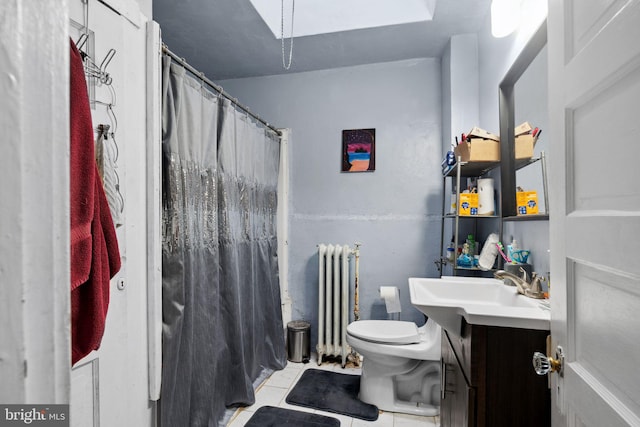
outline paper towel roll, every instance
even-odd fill
[[[380,286],[380,297],[384,300],[386,305],[387,313],[397,313],[401,312],[401,308],[399,296],[399,291],[397,287],[393,286]]]
[[[478,214],[481,215],[493,215],[495,212],[494,189],[494,178],[484,178],[482,179],[478,179],[478,201],[479,199]]]

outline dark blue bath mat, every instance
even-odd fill
[[[315,369],[307,369],[286,398],[287,403],[344,415],[369,421],[375,421],[378,417],[378,407],[363,402],[358,399],[360,385],[360,375],[353,375]]]
[[[340,421],[334,418],[311,413],[304,412],[269,406],[264,406],[259,408],[245,425],[245,427],[340,427]]]

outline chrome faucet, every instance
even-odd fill
[[[520,277],[512,273],[503,270],[499,270],[494,273],[495,278],[503,280],[505,284],[512,283],[517,289],[519,293],[525,296],[536,299],[540,299],[545,298],[540,283],[545,278],[534,273],[533,272],[531,282],[528,282],[527,272],[521,267],[522,277]]]

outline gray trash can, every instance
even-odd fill
[[[289,361],[296,362],[308,363],[310,358],[310,323],[305,321],[299,320],[288,322],[287,327],[287,357]]]

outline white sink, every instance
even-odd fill
[[[550,313],[540,300],[532,299],[519,294],[514,286],[507,286],[501,280],[485,278],[464,278],[444,276],[438,279],[430,278],[409,278],[410,298],[413,305],[430,318],[446,329],[459,334],[463,317],[470,324],[542,330],[550,330]]]

